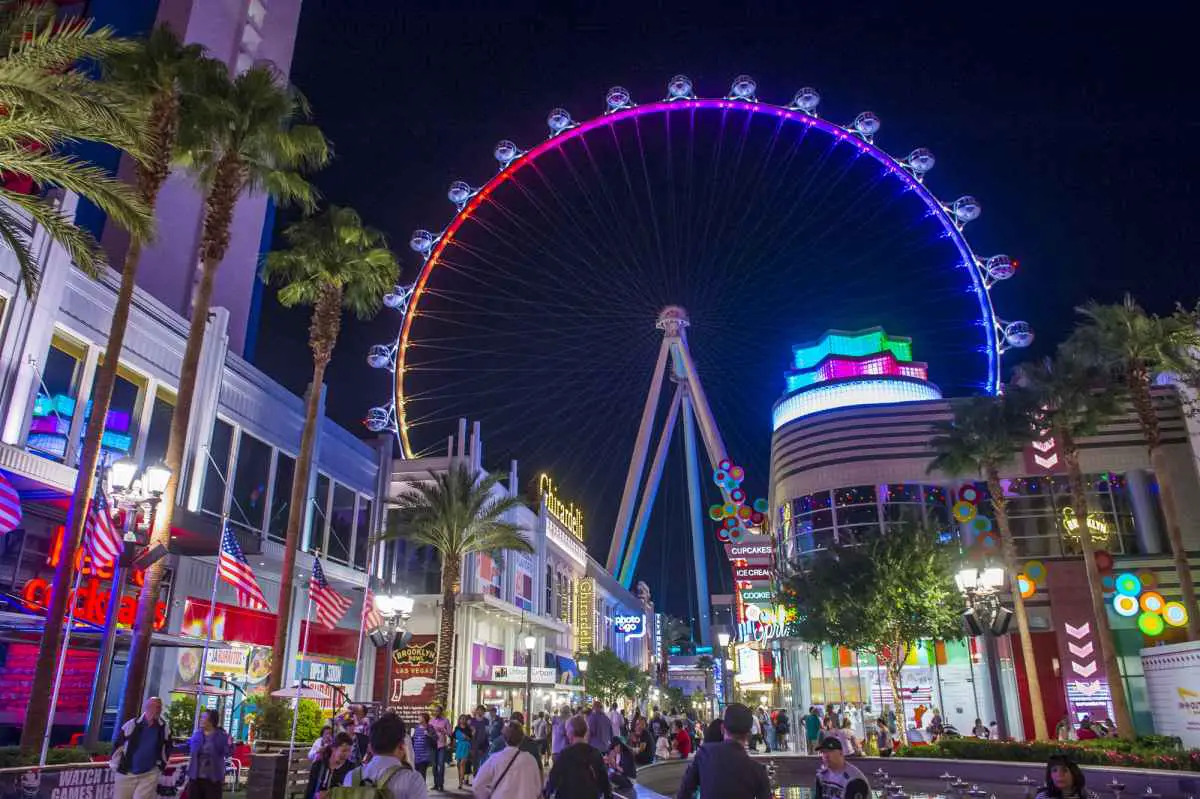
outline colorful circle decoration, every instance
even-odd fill
[[[1036,592],[1036,583],[1023,573],[1017,574],[1017,583],[1020,594],[1022,598],[1027,599],[1033,597]]]
[[[768,512],[769,506],[767,499],[763,498],[757,498],[753,504],[754,510],[764,514]]]
[[[1024,572],[1028,578],[1036,583],[1039,583],[1046,578],[1046,567],[1042,561],[1038,560],[1030,560],[1025,563]]]
[[[1113,607],[1116,613],[1123,617],[1131,617],[1136,616],[1139,612],[1139,605],[1138,600],[1133,597],[1119,593],[1113,600]]]
[[[740,488],[735,488],[730,491],[730,499],[735,503],[740,505],[745,502],[746,496],[745,491]]]
[[[739,466],[734,466],[728,470],[730,478],[740,483],[744,479],[745,475],[744,469]]]
[[[1141,594],[1139,601],[1141,609],[1146,612],[1153,613],[1162,613],[1166,603],[1163,597],[1160,593],[1153,591],[1148,591]]]
[[[1152,571],[1144,570],[1137,573],[1137,575],[1140,580],[1144,590],[1147,589],[1154,589],[1158,587],[1158,576]]]
[[[981,515],[977,515],[971,523],[972,529],[977,533],[989,533],[993,528],[992,520],[988,517]]]
[[[970,504],[977,504],[980,498],[979,490],[973,485],[966,484],[959,489],[959,499]]]
[[[1185,606],[1181,602],[1173,601],[1165,603],[1161,615],[1164,621],[1172,627],[1184,627],[1188,622],[1188,614]]]
[[[963,523],[969,522],[974,519],[977,513],[977,509],[973,504],[963,501],[958,501],[952,507],[952,513],[956,521]]]
[[[1102,573],[1107,572],[1112,570],[1114,563],[1112,555],[1108,552],[1104,550],[1097,550],[1094,554],[1097,567]]]
[[[988,532],[979,536],[979,544],[985,549],[995,549],[998,545],[998,538],[995,533]]]
[[[1143,612],[1138,618],[1138,628],[1146,635],[1152,637],[1161,635],[1165,628],[1165,623],[1161,615],[1154,613],[1147,613]]]
[[[762,525],[765,520],[765,513],[755,511],[751,517],[751,524],[757,527]]]
[[[1116,589],[1115,584],[1115,578],[1111,575],[1104,575],[1101,580],[1103,592],[1110,595]]]
[[[709,507],[709,517],[714,521],[719,521],[723,519],[725,515],[725,506],[718,504],[716,504]]]
[[[1118,593],[1136,598],[1142,591],[1141,581],[1134,573],[1125,572],[1116,576],[1115,581],[1115,588]]]
[[[752,518],[754,512],[749,506],[743,505],[737,509],[737,517],[743,521],[746,521]]]

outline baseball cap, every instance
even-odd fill
[[[817,751],[843,751],[843,746],[841,740],[836,737],[830,736],[820,741],[816,748]]]
[[[726,708],[723,719],[725,728],[730,734],[739,735],[751,732],[753,725],[753,716],[749,707],[741,703],[731,703]]]

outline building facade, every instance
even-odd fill
[[[508,520],[520,527],[533,552],[470,553],[463,560],[457,606],[451,710],[461,714],[480,704],[497,706],[503,713],[525,709],[526,678],[531,679],[533,711],[579,703],[583,695],[580,661],[589,653],[610,649],[628,663],[644,670],[650,668],[654,613],[648,590],[627,591],[587,553],[583,512],[561,496],[549,476],[540,476],[536,499],[512,512]],[[413,640],[393,653],[392,676],[384,681],[386,652],[379,650],[375,698],[413,717],[433,702],[433,666],[442,600],[438,554],[396,539],[382,548],[383,579],[400,592],[414,595],[416,604],[409,627]],[[395,461],[391,477],[391,496],[464,462],[477,471],[482,470],[480,429],[476,423],[469,437],[463,421],[445,456]],[[511,463],[507,481],[496,489],[497,495],[519,496],[517,463]],[[537,642],[531,653],[524,648],[527,635]]]
[[[962,522],[964,497],[977,497],[977,517],[987,523],[992,515],[987,486],[976,477],[933,472],[935,424],[953,418],[948,400],[883,397],[877,402],[865,401],[842,407],[828,407],[782,420],[773,433],[770,498],[782,558],[793,563],[818,550],[884,533],[888,524],[906,518],[921,517],[964,548],[996,546],[995,536],[973,518]],[[1026,600],[1038,664],[1042,699],[1050,727],[1068,715],[1074,723],[1085,710],[1098,717],[1109,715],[1107,680],[1123,680],[1139,733],[1153,731],[1138,651],[1144,647],[1183,639],[1183,628],[1166,624],[1140,630],[1136,618],[1117,612],[1115,583],[1106,603],[1121,666],[1121,675],[1096,675],[1094,663],[1073,658],[1071,633],[1093,621],[1066,478],[1057,459],[1015,457],[1001,472],[1017,555],[1028,578]],[[1166,540],[1156,480],[1136,417],[1128,410],[1079,443],[1088,496],[1088,525],[1097,548],[1111,555],[1110,581],[1131,573],[1168,603],[1179,600],[1179,586]],[[958,642],[931,642],[912,654],[904,673],[905,716],[912,727],[917,707],[936,708],[962,732],[971,730],[977,717],[1018,738],[1032,735],[1026,675],[1014,629],[1009,634],[970,636]],[[787,656],[779,669],[789,675],[797,709],[816,703],[863,703],[876,709],[893,704],[885,675],[868,655],[826,647],[810,654],[809,648],[784,644]],[[1154,395],[1186,546],[1194,569],[1200,566],[1200,487],[1184,415],[1174,388],[1162,387]]]

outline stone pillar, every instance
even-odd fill
[[[1150,474],[1145,470],[1137,469],[1126,472],[1126,479],[1135,522],[1135,530],[1140,554],[1159,554],[1163,552],[1162,537],[1156,512],[1156,498],[1152,494],[1150,488]]]

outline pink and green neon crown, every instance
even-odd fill
[[[821,383],[865,377],[904,377],[928,380],[928,367],[926,363],[912,361],[912,339],[904,337],[889,337],[881,326],[860,331],[827,331],[817,342],[793,346],[793,368],[784,374],[788,393]]]

